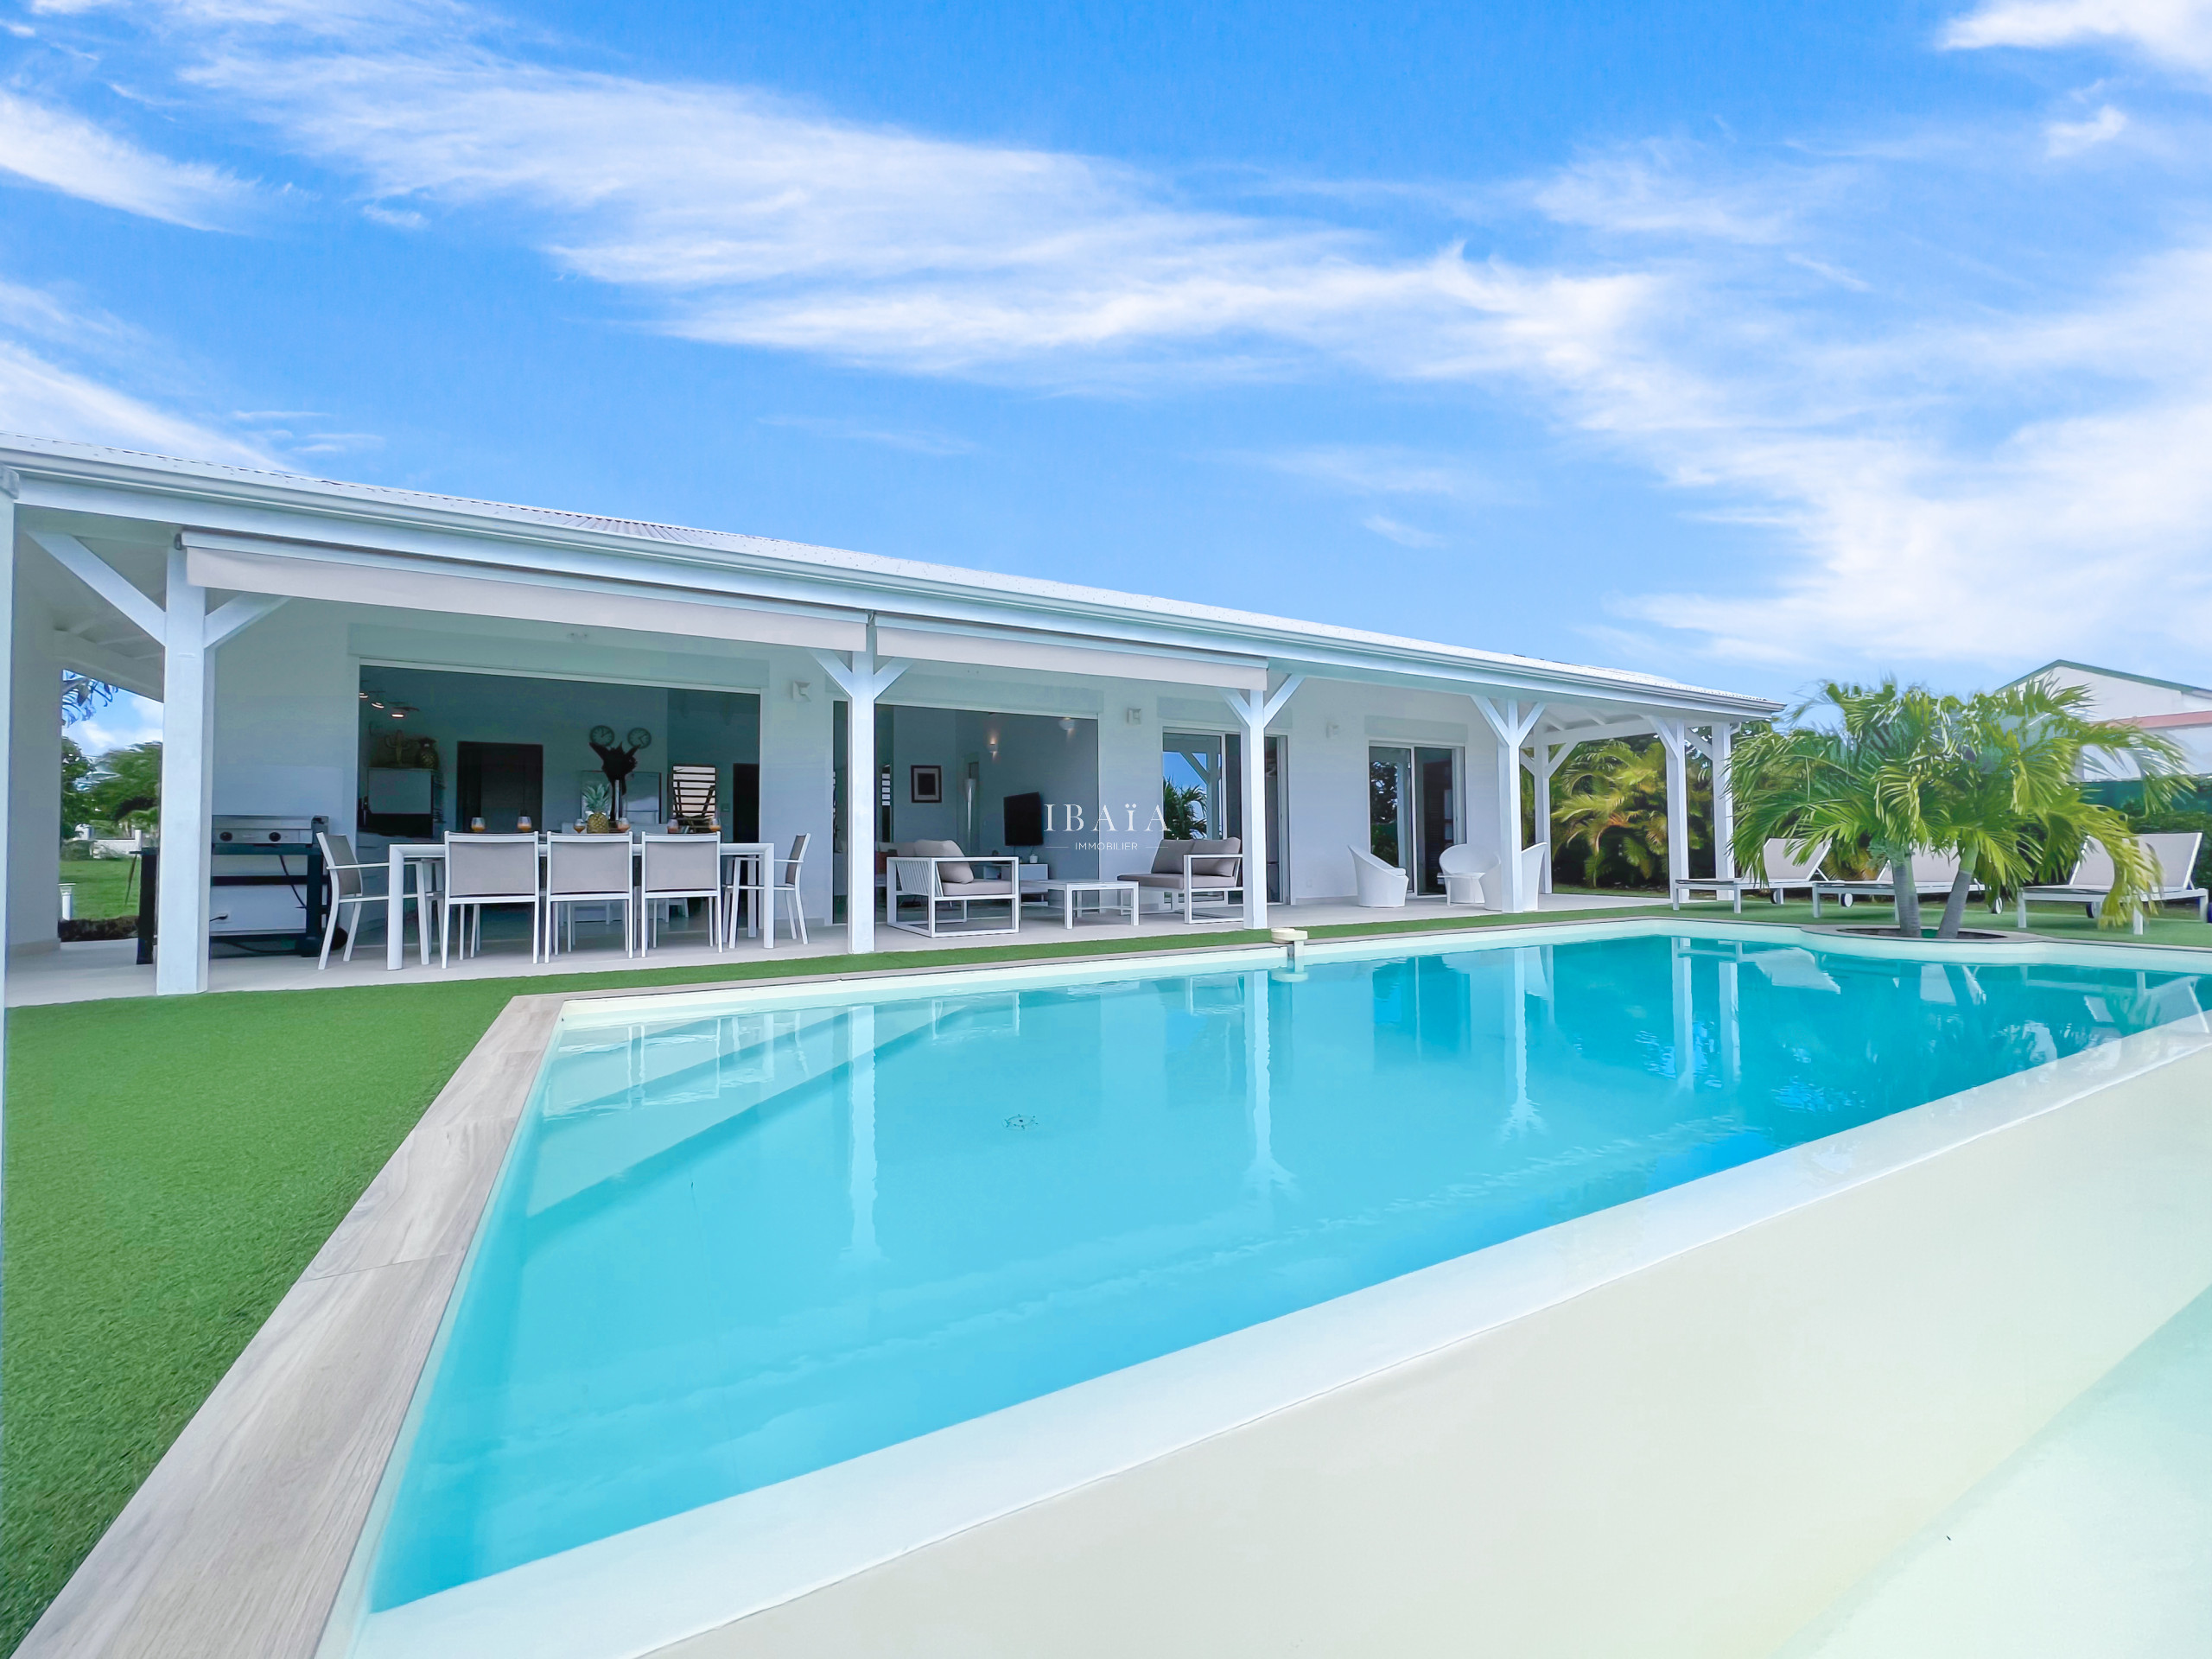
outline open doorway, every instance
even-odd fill
[[[456,745],[456,789],[460,828],[472,828],[480,818],[487,832],[514,833],[525,817],[536,827],[543,812],[543,750],[542,745],[461,741]]]

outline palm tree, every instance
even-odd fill
[[[2099,918],[2105,925],[2119,926],[2157,886],[2157,871],[2125,814],[2086,799],[2079,780],[2086,760],[2096,759],[2102,772],[2131,763],[2143,780],[2145,802],[2155,811],[2178,789],[2183,755],[2171,740],[2134,726],[2094,720],[2086,690],[2039,680],[1946,703],[1952,730],[1933,795],[1936,844],[1955,853],[1960,863],[1936,937],[1955,938],[1969,888],[1978,880],[1993,894],[2015,889],[2050,865],[2070,868],[2086,839],[2094,836],[2112,857],[2113,889]]]
[[[1891,869],[1898,933],[1921,938],[1920,908],[1910,863],[1916,851],[1947,850],[1959,860],[1936,937],[1953,939],[1960,932],[1967,892],[1978,880],[1994,894],[2019,886],[2042,866],[2075,859],[2084,839],[2094,835],[2113,857],[2115,889],[2100,919],[2117,926],[2151,887],[2154,872],[2125,817],[2085,798],[2076,775],[2091,755],[2132,761],[2144,777],[2146,798],[2167,799],[2180,757],[2170,741],[2136,728],[2091,720],[2082,690],[2037,683],[1961,699],[1886,679],[1875,687],[1829,682],[1814,701],[1792,712],[1789,727],[1751,736],[1736,749],[1731,774],[1738,802],[1735,852],[1743,867],[1761,873],[1765,840],[1781,838],[1800,859],[1824,848],[1846,854],[1862,849]],[[1835,724],[1802,725],[1805,715],[1821,706],[1836,711]]]
[[[1920,938],[1919,899],[1911,871],[1911,855],[1937,844],[1927,810],[1936,768],[1943,760],[1949,725],[1941,700],[1923,687],[1902,687],[1891,677],[1874,686],[1826,682],[1817,697],[1791,711],[1789,725],[1751,735],[1733,751],[1730,776],[1738,804],[1733,847],[1739,867],[1764,876],[1764,845],[1770,837],[1788,843],[1793,857],[1809,860],[1827,847],[1849,852],[1863,847],[1891,868],[1898,932]],[[1802,724],[1807,714],[1825,707],[1838,716],[1834,725]]]
[[[1655,738],[1626,741],[1618,740],[1581,746],[1562,766],[1552,812],[1554,823],[1564,830],[1560,847],[1585,846],[1588,884],[1598,886],[1601,863],[1608,853],[1627,867],[1632,879],[1647,884],[1659,880],[1667,868],[1669,854],[1665,753]],[[1700,800],[1709,798],[1709,786],[1700,790],[1702,768],[1694,762],[1689,769],[1692,847],[1701,846]],[[1537,838],[1550,839],[1551,826],[1537,826]]]

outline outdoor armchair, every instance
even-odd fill
[[[915,841],[912,854],[894,854],[886,859],[886,924],[936,938],[949,929],[965,935],[1017,932],[1020,901],[1017,858],[970,856],[951,841]],[[1007,907],[1004,925],[976,925],[969,907],[979,901],[991,906],[1002,903]],[[920,906],[918,918],[912,916],[906,906]],[[957,918],[946,914],[957,906]]]
[[[765,910],[765,932],[766,947],[773,948],[778,901],[780,898],[786,908],[792,936],[801,945],[809,943],[801,894],[802,869],[810,839],[808,832],[795,835],[787,857],[781,861],[780,870],[771,877]]]
[[[1439,856],[1439,867],[1446,904],[1483,906],[1486,871],[1479,863],[1479,856],[1471,844],[1462,842],[1446,847]]]
[[[1353,860],[1357,905],[1369,908],[1397,908],[1405,906],[1408,884],[1408,873],[1380,859],[1369,851],[1354,845],[1346,848]]]
[[[341,959],[350,963],[363,914],[368,906],[386,905],[387,893],[368,891],[367,878],[373,876],[388,882],[390,864],[358,862],[349,837],[318,831],[316,836],[323,857],[328,902],[318,970],[326,969],[344,907],[353,906],[353,919]],[[413,902],[416,905],[418,930],[428,925],[427,892],[403,896],[401,913],[404,921],[405,903]]]
[[[1187,923],[1198,921],[1195,905],[1201,899],[1241,902],[1243,895],[1243,861],[1239,837],[1209,840],[1164,839],[1158,847],[1150,869],[1116,877],[1141,889],[1160,893],[1164,908],[1180,911]]]

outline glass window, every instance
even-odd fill
[[[1225,836],[1229,821],[1224,742],[1221,734],[1168,732],[1163,737],[1162,813],[1166,839],[1207,839]]]

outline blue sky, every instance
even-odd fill
[[[1980,4],[1229,5],[481,7],[439,0],[0,0],[0,428],[416,487],[709,525],[1168,594],[1789,695],[1817,677],[1894,671],[1963,688],[2063,655],[2202,683],[2212,560],[2212,0],[1986,0]],[[91,741],[126,739],[135,715],[115,710]]]

